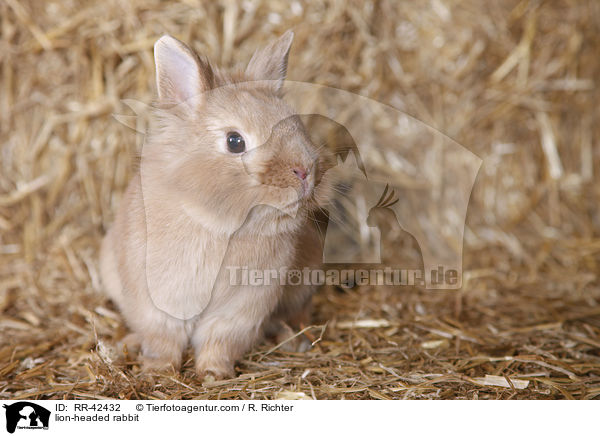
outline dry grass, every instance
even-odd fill
[[[435,0],[428,2],[292,2],[251,0],[238,7],[235,2],[79,1],[0,0],[0,399],[33,398],[255,398],[466,398],[591,399],[600,397],[600,241],[599,142],[600,4],[594,0],[517,1]],[[396,106],[444,132],[484,159],[469,206],[464,253],[465,279],[461,290],[444,292],[380,287],[349,290],[325,288],[315,298],[315,324],[327,326],[307,331],[318,342],[305,354],[286,353],[265,342],[240,361],[238,379],[203,383],[196,378],[189,360],[180,374],[140,374],[134,356],[118,357],[111,346],[125,331],[111,303],[98,293],[97,248],[129,177],[140,139],[111,115],[128,112],[119,101],[126,97],[150,102],[154,91],[152,44],[165,31],[191,43],[196,50],[228,66],[247,61],[254,48],[292,26],[297,33],[290,60],[290,78],[338,87]]]

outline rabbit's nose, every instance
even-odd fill
[[[305,168],[301,167],[296,167],[291,170],[295,173],[295,175],[301,180],[305,180],[307,176],[307,171]]]

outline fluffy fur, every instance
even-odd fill
[[[316,230],[307,217],[318,193],[322,156],[312,143],[295,113],[280,97],[293,33],[289,32],[265,48],[256,52],[244,73],[226,74],[198,57],[184,44],[169,36],[162,37],[155,45],[158,96],[151,124],[142,153],[140,168],[127,189],[113,224],[103,241],[100,260],[102,277],[107,294],[116,303],[141,346],[143,363],[147,367],[180,366],[183,349],[191,342],[195,350],[196,368],[199,374],[211,373],[218,377],[233,376],[235,362],[259,339],[265,328],[272,330],[282,322],[307,322],[309,300],[314,289],[309,286],[283,287],[277,283],[261,286],[230,286],[229,266],[266,270],[319,265],[321,255]],[[248,150],[241,154],[233,154],[226,149],[227,132],[237,131],[244,137]],[[297,174],[298,170],[308,172],[304,181]]]

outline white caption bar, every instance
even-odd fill
[[[596,412],[597,404],[590,401],[569,402],[563,401],[154,401],[79,401],[16,400],[0,402],[3,407],[0,420],[0,435],[5,434],[44,436],[49,435],[79,436],[131,434],[154,435],[251,434],[302,435],[323,434],[360,435],[385,434],[420,435],[476,435],[541,434],[547,435],[586,434],[597,431]]]

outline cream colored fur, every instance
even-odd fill
[[[184,348],[191,343],[195,350],[196,368],[199,374],[211,373],[218,377],[233,376],[235,362],[260,338],[265,326],[296,317],[304,320],[313,287],[285,287],[275,284],[264,286],[230,286],[227,265],[264,270],[319,264],[320,258],[315,230],[306,217],[314,202],[318,184],[321,158],[292,109],[281,100],[280,90],[287,66],[287,58],[293,35],[289,32],[256,53],[243,74],[228,75],[200,59],[184,44],[166,35],[154,45],[157,70],[158,99],[141,157],[140,170],[133,178],[123,198],[114,223],[103,240],[100,257],[102,279],[107,293],[120,309],[128,325],[140,342],[145,367],[180,366]],[[243,135],[249,150],[240,156],[226,150],[226,136],[232,130]],[[309,173],[304,183],[294,172],[294,168],[305,168]]]

